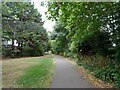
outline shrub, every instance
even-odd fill
[[[113,83],[115,86],[120,87],[120,75],[119,68],[108,66],[104,67],[100,68],[102,69],[96,70],[95,75],[96,77],[102,79],[104,81],[111,83]]]
[[[120,66],[120,44],[118,44],[115,48],[115,55],[114,56],[117,64]]]
[[[111,48],[111,43],[109,39],[110,36],[109,35],[107,32],[95,31],[97,32],[92,33],[94,34],[88,35],[85,39],[84,37],[83,41],[80,42],[77,48],[78,48],[78,52],[88,55],[89,54],[97,54],[105,56],[110,55],[110,53],[108,52],[110,52],[109,48]]]

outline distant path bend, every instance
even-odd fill
[[[77,70],[78,68],[74,65],[65,60],[62,56],[57,55],[53,55],[54,57],[54,59],[56,63],[56,67],[55,74],[53,78],[53,82],[52,83],[51,88],[93,88],[92,86],[87,80],[83,79],[81,74],[80,74],[79,70]]]

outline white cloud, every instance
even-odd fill
[[[45,0],[32,0],[33,3],[34,1],[34,6],[38,11],[38,13],[39,11],[41,15],[42,13],[42,20],[45,21],[43,27],[44,25],[44,29],[45,27],[47,31],[52,31],[53,29],[54,24],[55,26],[55,21],[48,20],[45,14],[46,10],[47,12],[47,7],[45,6],[41,6],[41,2]]]

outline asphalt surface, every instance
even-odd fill
[[[55,74],[53,78],[53,82],[52,83],[51,88],[93,88],[89,81],[85,80],[81,74],[80,73],[77,67],[66,60],[64,59],[66,58],[62,58],[64,57],[58,55],[54,55],[54,60],[56,63],[56,67]]]

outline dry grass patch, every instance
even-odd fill
[[[10,88],[21,87],[17,84],[16,83],[16,79],[17,79],[22,76],[24,76],[26,69],[30,69],[29,68],[37,66],[41,64],[40,60],[44,59],[42,58],[48,59],[46,58],[51,58],[52,60],[51,56],[47,56],[49,55],[42,57],[31,57],[23,58],[11,59],[3,60],[2,63],[2,72],[3,70],[2,75],[3,86],[4,88],[8,88],[12,87]]]
[[[22,75],[24,73],[22,71],[26,68],[27,68],[33,65],[37,65],[38,64],[36,60],[35,59],[33,63],[33,58],[21,58],[19,59],[12,59],[6,60],[2,62],[2,71],[3,71],[2,75],[3,87],[17,87],[15,84],[15,82],[16,78]]]

